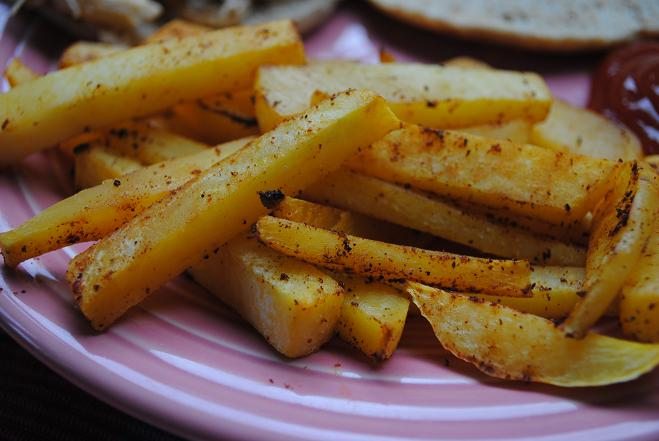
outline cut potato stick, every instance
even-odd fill
[[[527,261],[499,260],[478,258],[385,243],[318,228],[304,224],[264,215],[257,223],[257,231],[259,240],[281,253],[334,270],[347,272],[369,277],[375,280],[386,282],[408,279],[464,291],[513,296],[528,296],[532,287],[530,282],[531,268]]]
[[[74,243],[100,239],[107,235],[152,204],[170,194],[191,179],[221,160],[229,156],[247,144],[252,139],[244,139],[221,145],[217,148],[209,149],[195,155],[184,157],[138,170],[118,180],[108,180],[97,186],[84,190],[49,207],[16,228],[0,234],[0,248],[4,257],[5,265],[13,267],[25,260]]]
[[[339,320],[337,324],[337,331],[340,338],[349,343],[374,360],[379,362],[389,359],[398,346],[405,324],[410,302],[406,297],[394,288],[381,283],[373,282],[367,282],[361,279],[339,276],[345,290],[344,299]]]
[[[491,139],[505,140],[520,144],[524,144],[530,141],[530,135],[533,125],[525,120],[520,119],[496,124],[491,124],[458,128],[455,130],[462,132]]]
[[[210,144],[215,144],[229,140],[258,134],[259,130],[255,114],[254,95],[251,89],[238,90],[240,91],[227,92],[185,103],[175,106],[167,120],[173,129]]]
[[[578,224],[602,197],[607,179],[614,169],[614,163],[528,145],[518,145],[505,141],[495,141],[471,135],[448,131],[437,131],[411,125],[393,132],[380,141],[363,150],[348,162],[348,166],[358,172],[392,182],[402,183],[447,197],[492,207],[509,209],[512,213],[530,216],[568,228],[574,224]]]
[[[493,70],[481,70],[418,64],[391,63],[371,65],[346,62],[325,62],[299,67],[262,67],[259,71],[255,86],[257,119],[262,130],[268,130],[286,118],[301,112],[308,106],[315,91],[331,94],[349,88],[365,88],[373,90],[383,96],[394,111],[402,120],[435,128],[454,128],[501,122],[514,119],[526,119],[533,122],[545,119],[551,103],[551,96],[542,78],[535,74]]]
[[[431,324],[436,335],[442,346],[457,357],[474,365],[483,372],[494,377],[512,380],[538,382],[567,387],[598,386],[632,380],[653,369],[659,364],[659,346],[627,341],[590,333],[582,340],[576,340],[565,336],[553,322],[537,316],[516,311],[507,307],[409,282],[407,291],[424,316]]]
[[[659,155],[650,155],[643,158],[644,162],[650,166],[655,172],[659,172]]]
[[[122,156],[108,150],[101,145],[93,145],[87,144],[80,148],[74,150],[75,163],[74,170],[74,178],[75,188],[79,190],[95,186],[101,184],[104,180],[119,178],[143,167],[140,161],[130,157]]]
[[[148,44],[157,43],[171,39],[179,39],[203,34],[211,31],[214,29],[203,25],[180,19],[174,19],[163,25],[145,39],[143,43]]]
[[[22,62],[19,58],[13,58],[6,67],[4,75],[9,84],[12,88],[31,81],[39,77],[40,75]]]
[[[638,263],[641,253],[653,231],[655,219],[659,208],[659,192],[657,188],[659,177],[651,171],[639,168],[636,162],[621,164],[616,177],[612,181],[610,190],[594,215],[593,228],[589,244],[586,268],[585,296],[575,307],[562,326],[566,334],[581,339],[604,313],[619,293],[628,277]]]
[[[585,265],[585,250],[574,246],[535,236],[520,229],[494,223],[482,217],[469,214],[456,207],[405,188],[370,177],[344,170],[340,170],[307,189],[304,194],[317,201],[323,202],[434,235],[471,247],[483,252],[507,258],[524,259],[547,265],[580,266]]]
[[[273,216],[310,225],[316,227],[350,234],[361,237],[385,242],[419,246],[429,243],[433,238],[405,227],[370,217],[324,205],[286,196],[276,206],[272,212]]]
[[[468,294],[489,302],[498,303],[522,312],[533,314],[550,319],[560,319],[566,317],[580,298],[579,296],[583,291],[583,283],[585,279],[585,269],[576,267],[535,267],[531,279],[535,286],[530,297],[501,297],[479,294]]]
[[[29,154],[54,144],[84,131],[114,124],[124,120],[156,113],[182,101],[229,91],[246,88],[251,85],[258,66],[264,64],[299,63],[305,60],[301,41],[291,22],[282,21],[258,26],[247,26],[215,31],[198,36],[130,49],[111,56],[52,73],[11,90],[0,97],[0,119],[3,123],[0,132],[0,165],[12,163]]]
[[[655,218],[653,230],[636,265],[627,279],[624,286],[619,305],[620,311],[619,317],[624,334],[641,341],[654,342],[659,342],[659,219]]]
[[[247,237],[241,236],[231,240],[210,256],[191,267],[188,272],[195,280],[231,307],[258,330],[275,349],[287,357],[300,357],[312,353],[333,336],[337,324],[342,313],[344,291],[334,279],[313,266],[295,259],[282,255]]]
[[[252,142],[236,154],[205,171],[162,202],[154,204],[113,233],[74,258],[69,266],[67,276],[82,312],[96,329],[103,329],[168,280],[211,253],[215,249],[250,226],[266,209],[260,202],[258,193],[276,189],[294,193],[339,167],[346,158],[360,148],[375,141],[400,124],[380,97],[366,91],[349,91],[324,102],[299,117],[290,120]],[[368,131],[363,130],[365,123],[370,127]]]
[[[531,133],[530,143],[556,150],[564,150],[593,157],[615,160],[619,159],[628,160],[639,159],[643,156],[640,142],[634,133],[625,128],[618,126],[604,117],[592,111],[576,107],[560,100],[554,100],[548,117],[542,122],[535,125]]]
[[[61,55],[59,61],[60,70],[66,68],[92,61],[114,54],[125,51],[129,47],[119,44],[83,41],[79,41],[72,44],[65,49]]]

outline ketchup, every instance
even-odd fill
[[[598,68],[594,75],[591,87],[589,107],[611,119],[626,126],[638,136],[642,144],[645,154],[659,154],[659,42],[645,41],[629,45],[610,54]]]

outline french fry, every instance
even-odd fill
[[[409,283],[407,291],[426,319],[430,322],[441,345],[457,357],[474,365],[483,372],[491,376],[511,380],[539,382],[566,387],[598,386],[631,380],[655,368],[659,363],[659,345],[643,344],[590,333],[582,341],[566,337],[552,321],[530,314],[519,312],[501,305],[443,291],[414,283]]]
[[[655,172],[659,172],[659,155],[649,155],[644,158],[643,157],[644,162],[650,166]]]
[[[346,233],[365,238],[387,242],[409,245],[420,246],[429,242],[432,238],[418,232],[395,224],[370,217],[324,205],[286,196],[274,208],[272,212],[273,216],[310,225],[316,227]]]
[[[22,62],[20,58],[13,58],[6,67],[4,75],[9,84],[12,88],[31,81],[39,77],[40,75]]]
[[[636,162],[622,164],[618,169],[618,173],[612,181],[610,190],[594,215],[593,228],[589,244],[586,268],[585,296],[577,304],[562,326],[566,334],[578,338],[584,337],[589,328],[602,316],[619,293],[625,282],[638,262],[642,251],[652,232],[659,207],[659,192],[657,188],[659,177],[651,171],[639,168]]]
[[[640,141],[632,132],[625,128],[616,125],[602,116],[589,110],[576,107],[560,100],[554,100],[548,118],[534,126],[531,133],[530,142],[534,144],[556,150],[564,150],[593,157],[615,160],[619,159],[628,160],[639,159],[643,157]]]
[[[248,143],[251,139],[244,139],[228,143],[213,149],[208,149],[195,155],[184,157],[138,170],[118,180],[108,180],[97,186],[84,190],[49,207],[16,228],[0,234],[0,246],[4,259],[5,265],[13,267],[25,260],[74,243],[101,239],[157,201],[169,195],[188,181],[221,160],[231,155]]]
[[[231,240],[210,256],[191,267],[188,272],[195,280],[235,310],[259,331],[276,350],[288,357],[300,357],[314,352],[333,335],[342,311],[344,291],[334,279],[313,266],[275,252],[262,245],[255,240],[241,236]]]
[[[107,237],[74,258],[69,266],[67,276],[81,310],[95,329],[103,329],[164,283],[198,261],[231,238],[247,229],[266,209],[259,200],[258,193],[276,189],[294,193],[339,167],[343,161],[357,149],[375,141],[400,124],[380,97],[365,91],[349,91],[324,102],[297,118],[292,119],[253,141],[239,152],[202,173],[164,201],[154,204]],[[370,125],[368,131],[361,130],[366,122]]]
[[[416,188],[463,201],[498,208],[505,208],[516,214],[529,216],[568,228],[579,223],[603,196],[607,179],[614,169],[615,163],[546,149],[529,145],[518,145],[505,141],[494,141],[471,135],[448,131],[437,131],[410,125],[390,134],[386,137],[361,151],[347,163],[348,167],[358,172],[392,182],[404,183]]]
[[[174,107],[171,116],[167,119],[174,130],[208,143],[213,144],[229,140],[258,134],[259,130],[255,114],[253,90],[245,89],[216,95],[181,104]]]
[[[408,279],[470,292],[479,292],[509,296],[528,296],[532,288],[530,281],[531,267],[527,261],[499,260],[478,258],[391,244],[357,237],[314,227],[305,224],[267,216],[258,219],[256,226],[259,240],[279,252],[332,270],[349,272],[385,282]]]
[[[580,267],[536,267],[531,278],[535,286],[530,297],[501,297],[479,294],[468,294],[477,298],[490,302],[501,304],[521,312],[537,315],[549,319],[560,319],[566,317],[580,298],[579,296],[583,291],[583,284],[585,277],[585,270]]]
[[[145,44],[159,43],[171,39],[179,39],[203,34],[211,31],[214,29],[203,25],[180,19],[174,19],[159,28],[144,40]]]
[[[494,223],[484,218],[469,214],[454,206],[393,184],[345,170],[340,170],[305,190],[304,194],[316,200],[431,234],[471,247],[486,253],[506,258],[525,259],[548,265],[581,266],[585,265],[585,250],[574,246],[535,236],[520,229]]]
[[[379,362],[389,359],[398,346],[404,327],[409,307],[409,300],[401,293],[395,289],[384,284],[375,282],[370,283],[360,279],[345,277],[339,277],[344,286],[345,292],[340,317],[337,324],[337,331],[340,338],[351,344],[372,359]]]
[[[130,157],[122,156],[112,152],[100,145],[83,144],[80,148],[75,149],[74,154],[75,159],[74,174],[74,181],[76,189],[83,189],[95,186],[101,184],[104,180],[119,178],[134,171],[142,168],[142,164],[137,160]]]
[[[625,282],[619,304],[620,312],[619,318],[624,334],[640,341],[653,342],[659,342],[659,219],[655,219],[653,230],[636,265]]]
[[[83,41],[79,41],[72,44],[65,49],[61,55],[58,63],[60,68],[63,69],[102,58],[124,51],[129,47],[119,44]]]
[[[391,63],[371,65],[346,62],[327,62],[298,67],[289,66],[283,67],[268,66],[260,68],[255,85],[256,97],[256,114],[262,131],[268,130],[286,118],[301,112],[308,106],[313,93],[318,90],[328,95],[348,88],[365,88],[373,90],[383,96],[396,114],[404,121],[420,124],[429,127],[446,129],[522,119],[537,121],[545,119],[551,103],[551,96],[543,80],[537,74],[490,70],[482,70],[414,64]]]
[[[220,30],[197,36],[129,49],[111,56],[52,73],[11,90],[0,97],[0,166],[12,163],[27,155],[87,130],[111,125],[130,118],[148,115],[165,109],[182,101],[250,87],[257,67],[262,64],[299,63],[305,60],[301,41],[291,22],[281,21],[258,26],[246,26]]]
[[[530,142],[532,126],[533,127],[532,123],[522,119],[518,119],[505,122],[458,128],[455,130],[462,132],[491,139],[505,140],[520,144],[524,144]]]

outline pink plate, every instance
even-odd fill
[[[95,396],[144,420],[181,435],[197,439],[294,439],[379,441],[397,439],[432,440],[654,440],[659,439],[659,371],[630,383],[608,387],[570,390],[490,379],[441,350],[426,323],[411,319],[400,348],[391,361],[375,368],[337,340],[315,355],[296,361],[285,360],[273,352],[262,338],[201,289],[182,276],[171,283],[104,334],[95,335],[74,308],[64,277],[65,265],[80,247],[61,250],[22,264],[18,271],[0,268],[0,324],[44,363]],[[344,5],[330,21],[307,38],[310,53],[322,58],[339,57],[376,61],[379,48],[384,46],[402,59],[434,61],[466,51],[513,68],[522,56],[541,67],[555,93],[578,104],[584,102],[589,78],[573,58],[567,73],[543,63],[543,57],[515,52],[502,56],[502,49],[478,47],[415,30],[378,16],[365,5]],[[32,156],[19,167],[0,173],[0,232],[13,227],[71,192],[67,167],[50,154]],[[29,65],[43,72],[52,68],[52,61],[65,42],[57,32],[30,14],[7,21],[7,6],[2,6],[3,35],[0,46],[0,59],[5,64],[13,55],[21,55]]]

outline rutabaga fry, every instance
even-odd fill
[[[191,267],[188,272],[195,280],[232,308],[257,329],[276,350],[288,357],[300,357],[316,351],[324,343],[332,337],[342,312],[344,289],[330,276],[311,265],[278,253],[252,239],[242,235],[231,240],[210,256]]]
[[[304,224],[265,216],[257,221],[257,231],[259,240],[276,250],[290,256],[334,270],[347,272],[369,277],[375,280],[387,282],[408,279],[458,290],[510,296],[528,296],[532,288],[530,280],[531,268],[527,261],[499,260],[478,258],[385,243],[318,228]]]
[[[566,334],[581,339],[603,314],[614,300],[637,264],[644,248],[653,230],[659,206],[658,176],[650,170],[639,168],[637,162],[629,162],[621,165],[616,176],[612,181],[610,190],[594,215],[593,228],[589,244],[586,268],[585,295],[577,304],[562,326]]]
[[[620,322],[624,334],[641,341],[652,342],[659,342],[659,218],[655,218],[653,230],[636,265],[627,279],[623,288],[619,306],[620,310]]]
[[[585,249],[537,236],[520,229],[491,222],[485,218],[470,214],[452,205],[391,183],[345,170],[340,170],[308,188],[303,194],[315,200],[350,210],[447,239],[489,254],[505,258],[524,259],[547,265],[580,266],[585,265]]]
[[[201,35],[134,48],[110,56],[52,73],[11,90],[0,97],[0,165],[10,164],[32,153],[90,129],[105,127],[132,118],[156,113],[183,101],[223,92],[247,88],[252,84],[257,67],[263,64],[300,63],[304,61],[304,51],[298,34],[290,20],[255,26],[244,26],[215,31]]]
[[[435,128],[454,128],[519,119],[538,121],[544,119],[551,104],[551,95],[542,78],[535,74],[497,70],[480,70],[409,63],[365,64],[332,61],[299,66],[265,66],[260,69],[255,83],[257,119],[262,130],[268,130],[283,120],[304,110],[315,92],[330,94],[349,88],[367,88],[383,96],[400,120]]]
[[[141,169],[119,179],[113,179],[79,192],[49,207],[14,229],[0,234],[0,247],[6,265],[12,267],[27,259],[74,243],[101,239],[138,214],[147,207],[170,194],[182,185],[219,161],[229,156],[247,144],[251,138],[224,144],[213,149],[207,149],[195,155],[180,158]]]
[[[514,144],[506,141],[490,140],[472,135],[448,131],[438,131],[407,125],[361,151],[346,164],[355,171],[391,182],[401,183],[446,197],[496,208],[505,208],[516,214],[531,216],[567,228],[579,223],[601,198],[606,188],[607,179],[614,170],[615,163],[562,152],[555,152],[536,146]]]
[[[643,344],[590,333],[582,341],[567,337],[552,321],[530,314],[519,312],[505,306],[488,302],[464,295],[450,293],[415,283],[408,283],[407,291],[426,319],[430,322],[441,345],[457,357],[474,365],[483,372],[491,376],[511,380],[538,382],[567,387],[599,386],[632,380],[653,369],[659,364],[659,345]]]
[[[288,121],[253,141],[241,151],[200,174],[198,178],[190,181],[167,199],[153,205],[110,235],[74,258],[69,266],[67,276],[82,312],[96,329],[103,329],[167,281],[195,263],[230,239],[246,229],[267,211],[259,199],[259,193],[277,189],[294,193],[339,167],[356,150],[375,141],[400,125],[381,97],[365,91],[348,91],[321,103],[304,114]],[[362,130],[367,123],[370,130]]]

